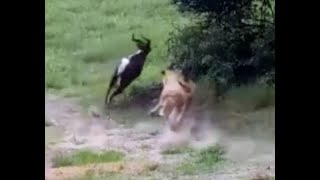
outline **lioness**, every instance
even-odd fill
[[[163,87],[158,104],[153,108],[149,112],[150,115],[154,114],[158,110],[160,110],[158,114],[166,119],[169,123],[171,130],[176,131],[178,127],[185,112],[187,111],[191,104],[192,100],[196,87],[195,83],[190,79],[183,75],[180,70],[171,70],[167,69],[162,71],[163,78],[162,83],[163,83]]]

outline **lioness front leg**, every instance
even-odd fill
[[[164,103],[161,103],[161,109],[159,111],[158,115],[162,117],[165,115],[164,110],[165,112],[165,108],[168,107],[168,101],[161,101]]]

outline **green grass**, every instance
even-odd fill
[[[190,153],[194,150],[193,149],[185,147],[176,147],[174,148],[169,148],[161,152],[161,154],[169,155],[172,154],[177,154]]]
[[[225,102],[229,108],[239,112],[243,112],[254,111],[269,107],[271,107],[275,105],[275,88],[271,86],[259,84],[254,84],[252,85],[245,85],[238,87],[233,88],[229,91],[227,93]]]
[[[95,0],[46,0],[45,5],[45,65],[46,73],[45,82],[46,90],[66,96],[77,96],[98,101],[103,101],[107,85],[116,65],[121,57],[126,56],[135,51],[136,47],[131,40],[131,33],[142,34],[151,39],[152,50],[146,62],[144,70],[141,76],[126,90],[130,95],[130,90],[134,85],[138,87],[144,87],[160,80],[160,70],[167,66],[166,41],[171,31],[173,30],[175,25],[181,25],[189,23],[189,19],[177,11],[173,5],[169,4],[169,0],[111,0],[107,1]]]
[[[178,167],[178,171],[184,174],[190,175],[195,174],[202,172],[205,172],[212,171],[216,166],[217,165],[225,160],[224,155],[224,149],[220,146],[213,146],[202,150],[196,151],[195,150],[192,154],[191,152],[192,160],[187,161],[183,163]]]
[[[83,150],[68,156],[66,155],[58,155],[54,158],[53,159],[53,166],[56,167],[60,167],[78,165],[82,165],[94,163],[95,163],[116,162],[122,160],[124,156],[124,154],[116,151],[106,151],[99,153],[95,153],[87,150]]]

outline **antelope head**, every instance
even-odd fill
[[[140,40],[141,39],[136,39],[134,34],[132,34],[132,41],[136,43],[137,48],[147,53],[149,53],[151,50],[151,40],[147,38],[142,35],[141,36],[144,41]]]

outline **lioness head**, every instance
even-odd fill
[[[161,73],[163,76],[163,77],[162,81],[164,86],[169,85],[177,84],[183,88],[187,93],[194,91],[193,83],[191,79],[184,75],[184,73],[179,69],[174,69],[168,68],[166,69],[161,71]]]
[[[177,82],[184,79],[184,78],[181,71],[180,70],[176,70],[166,69],[167,70],[162,70],[161,73],[163,77],[163,83],[164,85],[167,84],[168,81],[173,82],[173,81]]]

